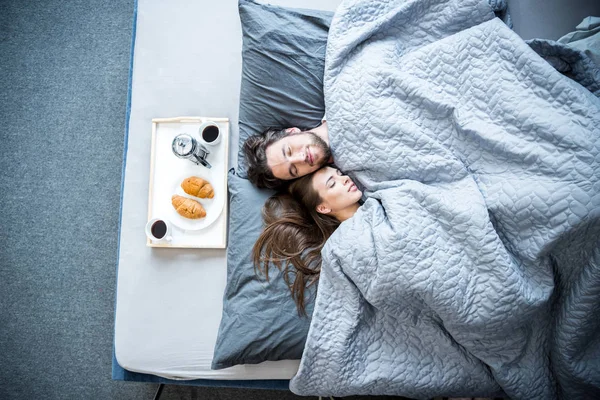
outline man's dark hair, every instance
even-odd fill
[[[288,182],[275,177],[267,163],[266,150],[271,144],[290,134],[285,129],[273,128],[269,128],[263,132],[250,136],[244,143],[243,149],[248,168],[248,179],[255,185],[260,188],[264,188],[275,189],[280,187]]]

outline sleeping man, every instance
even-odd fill
[[[325,164],[333,162],[329,145],[327,122],[323,120],[321,125],[313,129],[304,131],[296,127],[281,129],[268,129],[262,133],[251,136],[246,141],[243,148],[248,165],[248,179],[258,187],[274,189],[281,186],[286,181],[296,179],[315,171]]]

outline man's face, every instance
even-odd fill
[[[277,179],[288,180],[295,179],[308,174],[318,169],[329,161],[331,154],[330,150],[326,142],[314,133],[309,131],[296,133],[292,131],[289,135],[273,143],[266,149],[267,163],[273,174]]]

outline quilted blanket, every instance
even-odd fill
[[[595,95],[600,97],[600,58],[596,62],[592,52],[587,52],[560,42],[542,39],[533,39],[527,41],[528,45],[557,70],[585,87]],[[595,38],[598,43],[597,47],[600,48],[600,31]],[[592,38],[587,39],[591,42]]]
[[[325,94],[331,146],[336,164],[366,190],[367,200],[354,217],[343,223],[325,245],[319,288],[307,342],[298,373],[289,384],[292,391],[302,395],[386,394],[413,397],[506,395],[513,399],[600,398],[600,159],[600,101],[584,87],[557,72],[494,15],[486,0],[347,0],[338,8],[330,29],[325,72]]]

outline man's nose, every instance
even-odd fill
[[[305,156],[304,152],[297,152],[293,154],[291,158],[291,161],[295,163],[300,162],[304,162],[306,157]]]

